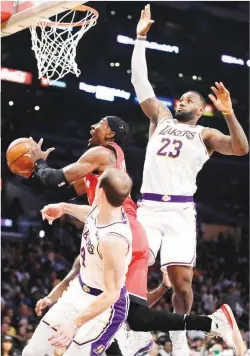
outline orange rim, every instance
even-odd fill
[[[95,17],[89,20],[85,20],[78,22],[69,23],[63,22],[62,23],[58,22],[52,22],[54,21],[48,22],[44,22],[46,21],[39,22],[40,26],[59,27],[76,27],[83,26],[89,24],[94,21],[97,21],[99,15],[98,11],[90,7],[83,5],[76,6],[78,7],[72,9],[72,10],[84,12],[89,11],[93,13]]]

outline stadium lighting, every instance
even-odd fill
[[[127,74],[131,74],[131,70],[129,68],[127,71]]]
[[[193,80],[197,80],[197,76],[194,75],[192,78]]]
[[[115,11],[111,11],[111,15],[115,15]]]
[[[166,52],[179,54],[179,47],[165,44],[160,44],[156,42],[145,41],[145,44],[146,48]],[[117,38],[117,42],[126,45],[133,45],[134,47],[135,41],[134,39],[127,36],[122,35],[118,35]]]
[[[44,230],[40,230],[39,233],[39,237],[42,238],[45,236],[45,231]]]
[[[9,101],[9,106],[13,106],[14,104],[14,102],[13,101]]]
[[[250,60],[246,60],[248,61],[246,63],[249,68],[250,66]]]
[[[116,67],[119,67],[120,65],[119,61],[118,63],[117,61],[115,64]]]
[[[200,82],[202,79],[202,77],[199,76],[198,79]]]
[[[40,109],[40,107],[39,106],[35,106],[34,109],[35,111],[39,111]]]
[[[232,64],[244,65],[245,64],[243,59],[237,58],[232,56],[226,55],[222,55],[221,57],[221,61],[225,63]]]
[[[130,15],[127,16],[128,19],[132,19],[132,16]]]
[[[79,89],[89,93],[93,93],[93,94],[97,93],[96,98],[106,100],[112,101],[114,100],[111,100],[112,96],[121,98],[127,100],[129,100],[131,95],[132,94],[123,90],[114,88],[108,87],[101,85],[96,86],[87,84],[83,82],[80,82],[79,87]],[[111,96],[110,92],[113,95]]]
[[[181,73],[179,73],[179,77],[181,77],[182,79],[183,75],[182,73]]]
[[[110,64],[111,67],[114,67],[114,63],[112,61]]]

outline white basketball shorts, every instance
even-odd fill
[[[137,218],[145,230],[149,242],[150,254],[149,265],[154,264],[157,255],[160,249],[160,259],[162,270],[166,270],[168,266],[175,265],[194,266],[196,261],[196,211],[193,202],[184,203],[166,202],[138,201]]]
[[[125,320],[126,320],[129,306],[129,297],[125,287],[121,291],[120,297],[114,305],[98,316],[82,326],[78,331],[68,349],[64,352],[64,356],[83,356],[102,355],[109,346]],[[86,285],[83,290],[77,276],[70,284],[69,288],[63,294],[56,304],[49,310],[43,318],[32,337],[29,343],[23,351],[23,356],[43,356],[47,353],[49,356],[53,350],[48,341],[48,337],[55,333],[50,326],[62,323],[69,320],[73,320],[79,312],[83,311],[88,308],[91,303],[95,300],[96,296],[92,295]]]

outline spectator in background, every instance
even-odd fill
[[[164,348],[163,349],[159,351],[159,355],[162,356],[171,356],[172,354],[172,345],[171,341],[166,341],[164,345]]]
[[[8,329],[7,334],[9,336],[15,336],[16,334],[16,330],[12,325],[11,327],[12,322],[11,318],[8,316],[4,316],[2,320],[3,325],[7,325],[8,325]],[[6,330],[7,330],[7,326],[6,326]],[[2,332],[3,334],[3,329]]]
[[[13,338],[10,336],[4,336],[4,337],[2,341],[1,350],[1,355],[4,356],[16,356],[20,355],[20,352],[14,348]]]
[[[242,300],[240,294],[240,290],[237,291],[233,286],[229,286],[228,289],[227,294],[224,298],[224,303],[229,305],[237,317],[239,319],[242,315],[244,311],[244,308]]]

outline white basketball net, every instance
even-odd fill
[[[82,13],[84,17],[83,19],[77,22],[77,24],[82,23],[82,26],[73,25],[75,16],[77,10],[71,10],[60,18],[59,19],[60,14],[56,15],[55,23],[62,23],[66,16],[72,15],[70,25],[67,27],[52,26],[46,23],[51,23],[51,20],[45,18],[43,22],[30,27],[32,43],[32,49],[35,53],[38,67],[39,78],[46,77],[50,85],[52,84],[69,73],[73,73],[78,77],[81,72],[78,68],[77,64],[75,60],[76,54],[76,48],[80,39],[90,28],[96,24],[95,13],[88,11]],[[87,24],[84,22],[88,21]]]

